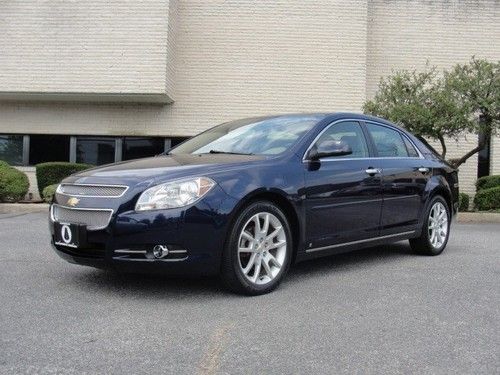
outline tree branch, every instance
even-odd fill
[[[471,157],[475,154],[482,150],[486,145],[487,140],[485,139],[479,143],[477,147],[468,152],[460,158],[458,159],[450,160],[450,163],[456,168],[457,168],[464,163]]]
[[[438,136],[438,140],[440,141],[442,150],[441,155],[442,158],[444,159],[446,155],[447,151],[447,149],[444,138],[440,133]]]

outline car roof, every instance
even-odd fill
[[[364,121],[371,121],[380,123],[396,127],[401,130],[406,130],[400,126],[382,118],[377,117],[369,115],[351,112],[304,112],[302,113],[287,113],[272,115],[252,117],[252,120],[260,121],[268,119],[281,118],[289,118],[312,117],[316,117],[319,123],[321,121],[330,122],[343,119],[350,119]]]

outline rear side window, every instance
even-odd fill
[[[398,131],[388,128],[388,127],[367,123],[366,125],[369,132],[373,139],[377,153],[379,157],[408,157],[409,155],[408,151],[402,136]]]
[[[411,157],[419,157],[419,155],[417,151],[411,142],[404,136],[403,135],[403,139],[408,152],[408,155]]]

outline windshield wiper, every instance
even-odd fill
[[[241,155],[255,155],[252,153],[234,152],[233,152],[217,150],[211,150],[207,153],[212,154],[224,154]]]

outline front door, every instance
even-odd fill
[[[316,145],[324,141],[341,141],[347,143],[353,152],[349,155],[324,158],[314,162],[309,161],[305,164],[306,196],[306,251],[378,236],[382,204],[381,171],[375,168],[369,158],[369,150],[367,141],[361,126],[358,122],[345,121],[330,125],[316,141]]]

